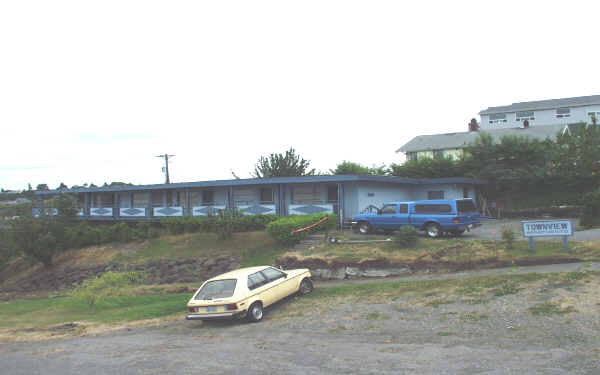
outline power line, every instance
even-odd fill
[[[169,171],[169,157],[173,157],[176,155],[163,154],[162,155],[154,156],[157,157],[164,158],[165,162],[165,167],[163,167],[163,172],[165,172],[166,176],[166,184],[170,184]]]

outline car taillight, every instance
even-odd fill
[[[237,310],[237,305],[235,304],[229,304],[225,306],[225,309],[229,311],[230,310]]]
[[[460,218],[456,217],[452,219],[452,222],[455,223],[459,223],[459,219]]]

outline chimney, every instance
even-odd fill
[[[472,118],[468,125],[469,132],[471,132],[478,131],[479,127],[479,125],[476,120],[475,118]]]

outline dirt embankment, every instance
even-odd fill
[[[581,262],[579,258],[558,256],[550,257],[523,258],[516,260],[503,260],[496,258],[491,258],[471,260],[446,260],[434,257],[422,257],[410,261],[396,262],[387,258],[367,259],[356,261],[352,261],[336,258],[328,258],[308,257],[300,258],[293,256],[286,256],[277,258],[277,262],[285,268],[308,268],[319,277],[323,279],[336,278],[346,278],[354,276],[367,276],[372,275],[373,277],[392,276],[403,272],[416,272],[420,271],[437,272],[454,272],[477,269],[487,269],[514,266],[529,266]],[[340,271],[346,268],[345,275]]]
[[[231,256],[221,256],[218,257],[176,260],[160,260],[137,264],[127,264],[113,263],[90,266],[62,266],[58,265],[50,268],[38,268],[36,272],[16,275],[8,280],[2,280],[0,287],[0,293],[10,293],[38,292],[59,290],[72,287],[87,279],[98,276],[109,271],[142,271],[146,273],[144,284],[164,284],[194,282],[200,282],[233,269],[239,268],[241,259]]]

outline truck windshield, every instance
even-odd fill
[[[227,279],[225,280],[218,280],[207,282],[200,290],[195,297],[196,300],[209,300],[217,298],[227,298],[232,296],[234,292],[237,280],[233,279]]]
[[[477,209],[473,201],[469,199],[470,200],[457,200],[456,202],[458,213],[470,213],[477,212]]]

